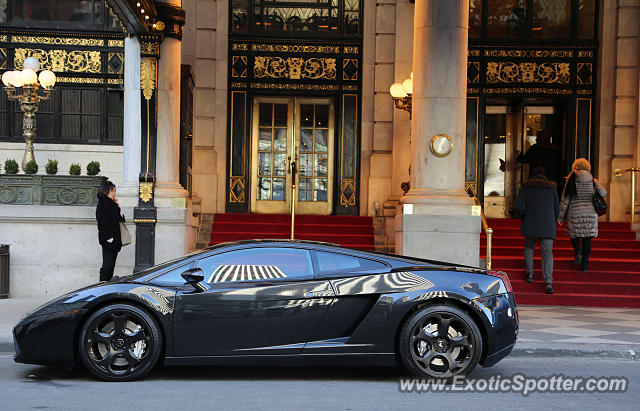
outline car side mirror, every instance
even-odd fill
[[[203,274],[203,270],[200,268],[193,268],[185,271],[181,275],[185,280],[187,284],[189,284],[194,287],[197,292],[202,292],[206,291],[210,288],[203,283],[204,278]]]

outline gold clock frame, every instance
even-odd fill
[[[430,149],[434,156],[442,158],[447,156],[452,152],[453,148],[453,142],[450,136],[446,134],[437,134],[432,137],[432,138],[430,142]],[[444,137],[449,140],[450,145],[448,151],[444,153],[438,153],[435,149],[434,144],[437,139],[442,138],[440,137]]]

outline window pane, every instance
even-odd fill
[[[259,175],[266,176],[272,175],[271,174],[271,153],[259,153]]]
[[[534,0],[533,5],[533,20],[532,33],[534,38],[566,38],[570,36],[571,20],[571,12],[570,10],[571,0]]]
[[[258,151],[271,151],[271,147],[272,131],[270,128],[261,128],[259,131]]]
[[[276,201],[285,201],[285,178],[273,178],[273,200]]]
[[[232,26],[234,32],[246,32],[248,29],[248,18],[249,0],[233,0],[232,5],[233,5],[232,12]]]
[[[358,272],[372,270],[386,270],[387,266],[384,264],[376,261],[342,254],[318,251],[314,251],[314,253],[318,263],[319,274],[325,274],[351,272]]]
[[[300,104],[300,127],[313,127],[314,115],[314,106],[309,104]]]
[[[469,37],[481,37],[481,27],[482,5],[482,0],[470,0],[469,21]]]
[[[183,285],[187,282],[181,276],[192,264],[187,264],[173,269],[149,281],[154,284],[163,285],[169,285],[178,286]]]
[[[314,196],[313,201],[324,202],[328,201],[327,200],[327,179],[314,179]]]
[[[272,111],[273,105],[268,103],[259,103],[259,126],[263,126],[270,127],[272,126]]]
[[[276,151],[282,152],[286,152],[287,136],[287,129],[285,128],[274,129],[274,146],[273,150]]]
[[[578,31],[578,39],[593,39],[594,35],[595,15],[595,6],[596,0],[580,0],[579,3]]]
[[[271,179],[268,177],[261,177],[259,178],[258,179],[258,192],[257,194],[258,200],[270,200],[271,198],[270,193],[271,195]]]
[[[316,108],[315,113],[316,114],[315,121],[315,126],[319,128],[326,128],[328,127],[328,123],[329,109],[328,105],[316,105],[315,108]]]
[[[328,174],[328,158],[327,154],[315,154],[315,176],[321,176],[326,177]]]
[[[299,150],[301,153],[306,152],[312,152],[313,150],[313,130],[305,129],[301,129],[300,132],[300,150]]]
[[[510,38],[525,37],[528,35],[526,9],[526,0],[488,0],[488,37],[497,37]]]
[[[315,151],[318,152],[326,152],[327,150],[327,142],[328,130],[316,130],[315,135]]]
[[[274,160],[273,165],[273,175],[276,176],[284,176],[286,172],[287,166],[287,160],[286,153],[277,153],[273,155]]]
[[[274,127],[287,127],[288,108],[288,104],[274,104]]]
[[[309,178],[300,178],[299,183],[299,188],[298,197],[299,201],[312,201],[313,196],[312,189],[312,183],[313,179]]]
[[[313,278],[313,270],[310,256],[307,250],[287,248],[253,248],[228,252],[201,259],[197,264],[204,272],[205,279],[210,283],[216,283],[259,280],[281,279],[306,277]]]
[[[299,172],[300,176],[313,176],[313,155],[311,154],[300,154],[299,168]]]

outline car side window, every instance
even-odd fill
[[[373,260],[337,253],[318,251],[314,251],[318,270],[318,274],[327,274],[351,272],[355,273],[382,270],[386,269],[388,267],[384,263]]]
[[[254,248],[237,250],[219,254],[204,258],[198,261],[198,268],[202,268],[205,279],[210,284],[246,281],[313,277],[313,267],[308,250],[291,248],[269,247],[256,247]]]
[[[149,280],[149,282],[159,285],[176,286],[180,286],[185,284],[185,280],[180,275],[193,266],[192,262],[187,264],[183,264]]]

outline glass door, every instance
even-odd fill
[[[333,104],[327,99],[278,98],[256,98],[253,107],[251,212],[285,214],[291,212],[291,200],[295,201],[295,214],[330,214],[332,210],[333,184],[333,147],[334,141]],[[292,188],[295,183],[295,198]]]

